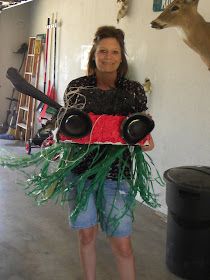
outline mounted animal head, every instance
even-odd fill
[[[191,48],[198,53],[203,61],[208,67],[209,70],[210,68],[210,23],[205,21],[203,17],[197,11],[199,0],[175,0],[164,9],[164,10],[156,19],[151,22],[151,28],[162,29],[170,27],[175,27],[183,41]]]
[[[152,27],[157,29],[161,29],[169,27],[176,27],[182,25],[184,21],[188,20],[191,14],[197,14],[197,9],[199,0],[174,0],[172,3],[167,6],[164,10],[156,19],[151,22]]]

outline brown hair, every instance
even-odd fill
[[[117,28],[113,26],[102,26],[97,29],[93,42],[93,45],[90,51],[87,69],[87,74],[90,75],[95,74],[96,66],[94,58],[95,52],[98,44],[102,39],[107,38],[115,38],[118,42],[120,46],[121,50],[122,61],[118,69],[118,75],[121,77],[126,75],[128,70],[128,65],[126,57],[126,53],[124,39],[124,32],[120,29]]]

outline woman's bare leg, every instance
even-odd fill
[[[135,265],[135,261],[132,248],[131,240],[130,236],[128,237],[110,237],[110,241],[113,253],[114,253],[116,260],[119,273],[120,277],[120,280],[135,280],[136,278]]]
[[[96,278],[96,243],[97,229],[98,229],[97,225],[86,229],[80,229],[78,233],[79,240],[79,244],[80,258],[85,280],[95,280]]]

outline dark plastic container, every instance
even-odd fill
[[[172,168],[164,172],[164,179],[166,182],[166,202],[168,207],[166,251],[166,264],[170,271],[176,275],[185,279],[202,280],[206,280],[210,279],[210,167],[200,166],[182,166],[180,167]]]

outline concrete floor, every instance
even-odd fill
[[[4,168],[0,168],[0,280],[82,280],[77,245],[77,238],[76,233],[70,230],[68,226],[67,207],[62,207],[51,202],[43,206],[37,207],[31,198],[25,196],[23,189],[14,183],[18,178],[18,173]],[[152,210],[145,206],[139,204],[136,209],[136,220],[134,225],[133,244],[136,258],[137,274],[137,280],[176,280],[180,279],[175,276],[168,271],[165,264],[165,254],[166,222],[165,218],[157,214]],[[97,280],[119,280],[110,248],[106,239],[103,233],[99,233],[97,245]],[[0,147],[21,154],[25,154],[22,144],[15,141],[0,140]]]

